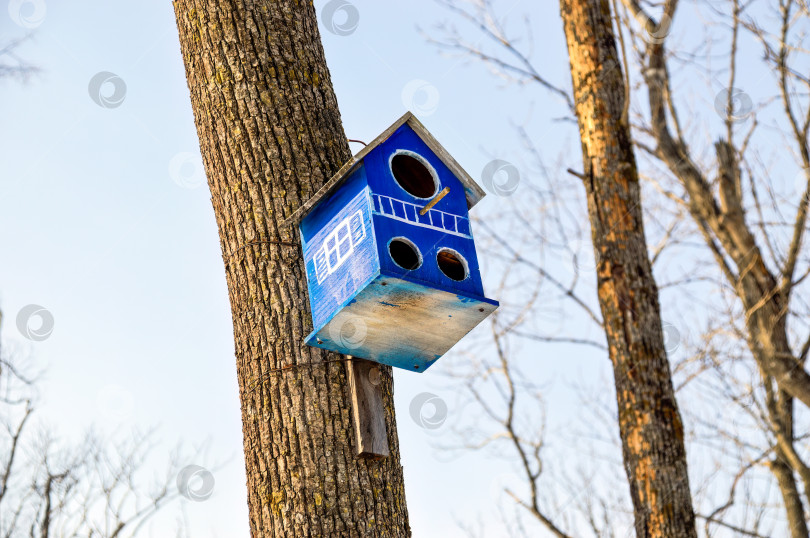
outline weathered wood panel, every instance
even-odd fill
[[[404,278],[382,274],[374,280],[322,328],[306,337],[308,344],[418,372],[423,372],[497,308],[497,302],[481,297],[477,298],[441,290]]]
[[[358,456],[377,459],[387,457],[389,453],[385,416],[380,385],[382,381],[380,367],[376,362],[355,358],[346,363],[347,373],[349,381],[350,396],[352,401],[354,430],[356,442],[356,452]]]

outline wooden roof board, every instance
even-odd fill
[[[296,225],[323,199],[339,186],[341,182],[349,176],[356,166],[360,164],[369,153],[386,140],[403,125],[407,123],[414,131],[461,182],[464,187],[467,200],[468,209],[472,207],[486,195],[483,190],[449,153],[441,145],[418,119],[409,111],[402,116],[350,159],[308,200],[303,204],[285,221],[284,225]]]

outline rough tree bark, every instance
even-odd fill
[[[560,4],[569,54],[576,113],[580,129],[584,166],[583,180],[586,188],[592,236],[597,262],[598,294],[614,371],[623,456],[634,508],[637,537],[696,537],[695,519],[691,501],[682,424],[675,397],[664,343],[657,288],[653,278],[645,240],[637,170],[630,131],[624,112],[626,94],[614,36],[608,0],[561,0]]]
[[[296,230],[282,222],[307,200],[350,156],[319,35],[312,2],[235,0],[174,0],[174,5],[194,115],[218,226],[233,317],[236,361],[241,402],[251,534],[255,537],[304,536],[356,536],[397,537],[410,535],[393,407],[391,368],[381,367],[390,449],[389,458],[378,461],[355,458],[345,369],[339,356],[305,346],[302,341],[311,328],[305,274]]]

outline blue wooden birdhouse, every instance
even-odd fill
[[[345,164],[290,220],[299,223],[314,329],[306,339],[306,344],[418,372],[424,371],[498,307],[498,302],[485,297],[468,212],[486,194],[411,113],[407,113]]]

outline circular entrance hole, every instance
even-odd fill
[[[437,254],[437,263],[439,268],[445,276],[455,281],[461,281],[467,278],[469,274],[467,262],[461,254],[454,250],[447,248],[442,248]]]
[[[416,270],[422,265],[422,259],[418,249],[412,242],[402,237],[398,237],[391,240],[388,245],[389,254],[396,265],[407,270]]]
[[[435,195],[438,189],[438,185],[435,176],[426,161],[415,153],[407,152],[401,152],[394,155],[390,162],[391,170],[397,183],[407,192],[413,196],[419,198],[429,198]]]

